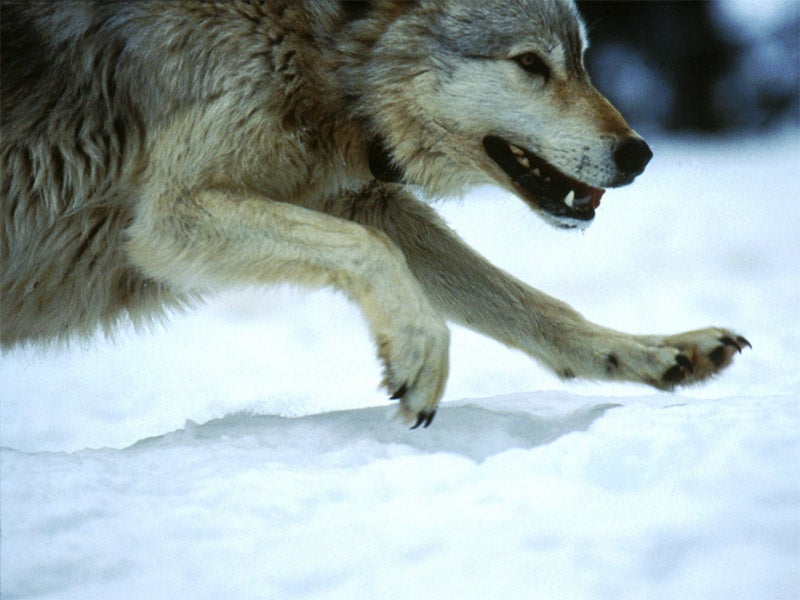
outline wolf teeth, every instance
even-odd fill
[[[563,200],[566,205],[570,208],[573,208],[574,205],[575,195],[574,191],[570,190],[564,198]]]
[[[538,179],[542,179],[547,184],[551,183],[551,177],[543,177],[543,176],[539,168],[531,168],[531,163],[525,150],[521,148],[509,143],[508,148],[515,157],[517,162],[524,168],[528,170],[534,176]],[[573,198],[574,200],[574,193]]]

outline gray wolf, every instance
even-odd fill
[[[582,63],[587,34],[572,0],[420,0],[414,1],[260,0],[2,1],[2,223],[0,243],[3,345],[59,341],[113,327],[122,317],[141,322],[223,286],[287,282],[339,288],[362,309],[384,368],[384,386],[413,426],[430,425],[445,386],[448,369],[448,320],[463,324],[529,354],[561,377],[643,382],[662,389],[703,380],[727,366],[748,341],[727,329],[711,328],[670,336],[625,334],[588,322],[569,306],[509,276],[467,247],[430,207],[411,194],[415,186],[431,196],[448,196],[487,181],[513,192],[550,223],[563,228],[585,227],[592,221],[605,188],[628,184],[646,167],[651,150],[591,83]]]

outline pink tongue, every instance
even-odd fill
[[[587,208],[595,209],[599,207],[601,199],[605,191],[603,188],[587,188],[588,195],[575,199],[573,206],[579,209],[589,209]]]
[[[592,208],[594,209],[598,208],[601,202],[601,198],[605,192],[605,190],[601,188],[592,188],[591,198]]]

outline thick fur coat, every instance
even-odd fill
[[[418,425],[429,425],[445,386],[448,367],[448,318],[523,350],[561,376],[640,381],[662,388],[702,380],[726,366],[748,341],[726,329],[713,328],[671,336],[630,336],[589,323],[568,306],[510,277],[470,250],[408,187],[421,186],[429,196],[453,195],[472,185],[490,182],[510,190],[557,227],[585,227],[592,221],[605,188],[631,183],[651,158],[649,147],[592,86],[583,66],[586,33],[573,2],[566,0],[421,0],[415,1],[261,0],[168,0],[19,2],[2,0],[2,54],[0,286],[2,309],[0,336],[4,345],[67,339],[114,326],[121,318],[142,321],[212,290],[231,285],[284,281],[339,288],[362,308],[384,365],[384,383],[405,417]]]

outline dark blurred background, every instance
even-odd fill
[[[587,67],[594,83],[640,132],[659,130],[709,133],[750,132],[800,125],[800,0],[618,1],[579,1],[578,5],[589,29],[591,45],[586,57]]]

